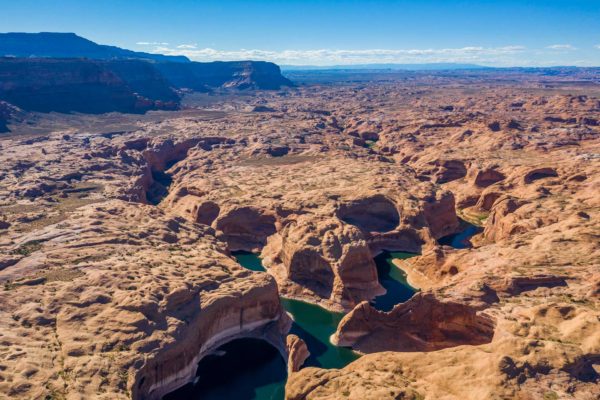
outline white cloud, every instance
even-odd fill
[[[504,58],[519,54],[527,49],[522,46],[507,46],[490,48],[473,46],[458,48],[432,49],[372,49],[354,50],[332,49],[297,50],[285,50],[277,51],[256,49],[220,50],[209,48],[201,49],[191,45],[179,45],[174,48],[162,45],[154,47],[153,52],[171,55],[184,55],[196,61],[233,60],[260,60],[271,61],[281,64],[299,64],[316,65],[386,63],[425,63],[448,62],[485,63],[501,62]]]
[[[145,42],[141,41],[143,42],[137,42],[136,45],[145,46],[168,46],[169,44],[170,43],[162,42]]]
[[[197,44],[182,44],[177,46],[177,49],[197,49]]]
[[[548,49],[557,50],[577,50],[575,47],[570,44],[556,44],[545,47]]]
[[[595,48],[600,49],[600,44],[598,45],[596,45]]]

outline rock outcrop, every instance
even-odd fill
[[[286,344],[288,355],[287,370],[289,375],[300,370],[303,364],[309,356],[310,354],[307,347],[305,342],[296,335],[291,334],[287,336],[286,340]]]
[[[383,351],[431,351],[468,344],[477,345],[491,342],[494,332],[494,320],[469,304],[441,300],[432,293],[418,293],[405,303],[399,304],[389,313],[378,311],[364,301],[342,319],[332,340],[337,345],[351,347],[363,353],[371,353]]]
[[[156,399],[193,379],[198,361],[222,344],[238,337],[256,336],[269,340],[284,353],[285,345],[282,338],[291,323],[280,305],[275,281],[268,275],[247,271],[226,255],[225,245],[218,242],[210,228],[199,228],[178,217],[169,216],[154,207],[113,200],[79,209],[67,220],[16,240],[11,252],[18,256],[18,261],[0,272],[0,277],[5,289],[1,292],[0,313],[3,328],[2,337],[8,352],[2,359],[0,391],[13,398],[75,397]]]
[[[360,231],[353,226],[344,225],[341,221],[334,219],[317,220],[299,216],[297,220],[289,222],[270,242],[263,252],[267,265],[280,283],[282,292],[295,297],[314,299],[345,308],[349,308],[364,299],[370,299],[384,292],[377,279],[377,273],[371,252]],[[280,264],[273,264],[274,260],[279,260]]]
[[[292,82],[281,75],[280,68],[275,64],[269,62],[253,61],[236,61],[234,62],[220,62],[202,63],[198,62],[182,63],[156,63],[156,67],[171,84],[179,88],[186,88],[198,91],[209,91],[214,88],[235,89],[262,89],[271,90],[278,89],[284,86],[292,86]]]

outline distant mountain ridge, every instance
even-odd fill
[[[186,56],[171,56],[132,51],[113,46],[101,45],[72,33],[39,32],[41,33],[0,33],[0,56],[18,57],[51,58],[79,58],[102,59],[129,58],[168,62],[191,62]]]
[[[346,70],[395,70],[418,71],[456,70],[465,69],[487,69],[488,67],[476,64],[454,63],[427,63],[407,64],[385,63],[375,63],[373,64],[363,64],[341,65],[320,66],[300,65],[281,65],[281,69],[284,71],[295,71]]]
[[[74,34],[64,33],[0,33],[0,101],[5,101],[26,111],[102,113],[114,111],[132,113],[144,112],[153,109],[176,109],[180,106],[181,89],[206,92],[218,89],[256,89],[275,90],[285,86],[293,86],[292,82],[281,75],[281,70],[276,64],[262,61],[240,61],[200,63],[191,61],[185,57],[136,52],[112,46],[100,45]],[[7,129],[1,119],[0,128]]]

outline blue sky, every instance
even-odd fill
[[[551,0],[455,1],[451,0],[377,1],[338,1],[292,0],[282,1],[102,0],[86,1],[64,0],[45,1],[19,0],[0,0],[0,32],[16,31],[33,32],[44,31],[73,32],[102,44],[111,44],[130,49],[171,54],[184,54],[195,60],[263,59],[283,64],[317,65],[379,63],[464,62],[501,66],[524,65],[600,65],[600,0]]]

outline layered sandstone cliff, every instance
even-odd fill
[[[80,59],[24,59],[0,58],[0,98],[21,108],[30,111],[51,112],[49,111],[66,112],[103,113],[113,111],[134,113],[156,108],[174,109],[179,101],[179,97],[149,63],[142,61],[129,60],[113,61],[99,61]]]
[[[174,87],[192,89],[198,91],[209,91],[213,88],[248,89],[265,89],[269,90],[278,89],[284,86],[292,86],[292,81],[282,76],[279,66],[270,62],[248,61],[236,61],[234,62],[220,62],[202,63],[198,62],[184,63],[156,63],[156,67]]]
[[[351,347],[364,353],[372,353],[382,351],[430,351],[467,344],[476,345],[490,342],[494,334],[494,320],[473,306],[463,302],[442,300],[434,294],[420,292],[407,302],[398,305],[388,313],[378,311],[365,302],[359,305],[344,317],[331,341],[337,345]]]

